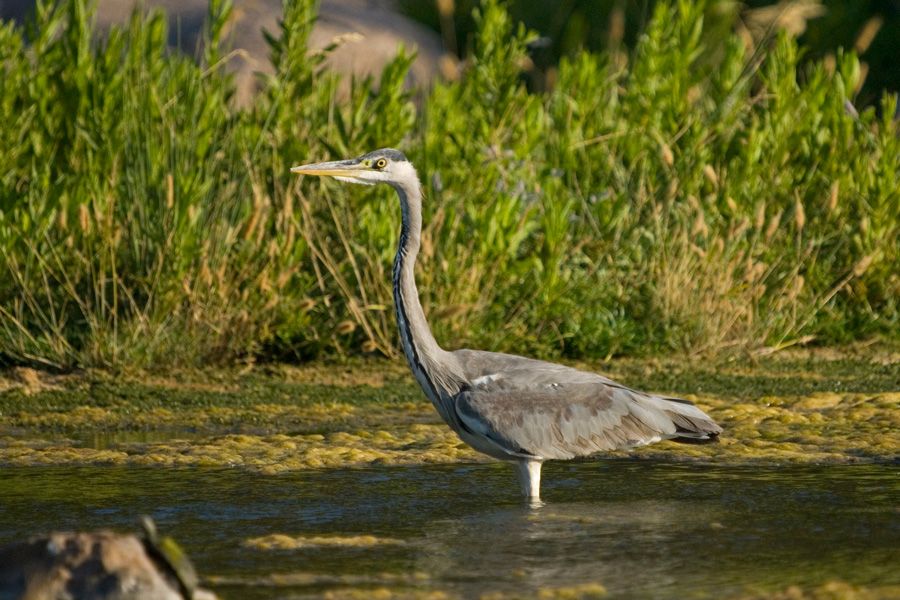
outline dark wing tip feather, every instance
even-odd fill
[[[693,406],[696,404],[691,401],[680,398],[668,397],[660,397],[664,400],[677,403],[682,404]]]
[[[676,437],[672,438],[670,440],[678,443],[700,445],[718,443],[719,433],[709,433],[702,437],[687,436],[683,437]]]
[[[719,434],[722,432],[722,428],[713,421],[705,419],[698,419],[667,411],[676,428],[676,436],[670,439],[676,442],[688,444],[702,444],[717,443]]]

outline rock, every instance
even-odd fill
[[[90,533],[74,533],[58,532],[35,537],[0,548],[0,598],[20,598],[24,600],[60,600],[73,598],[99,600],[180,600],[184,598],[176,578],[148,554],[144,542],[138,536],[119,534],[107,530]],[[217,597],[209,591],[198,589],[193,594],[194,600],[213,600]]]
[[[456,61],[445,54],[438,34],[399,13],[391,0],[321,0],[318,20],[309,39],[310,52],[321,50],[338,38],[345,41],[329,55],[325,64],[340,74],[358,76],[377,75],[396,54],[400,44],[418,53],[408,80],[408,86],[428,86],[442,70],[452,72]],[[263,29],[277,35],[282,0],[236,0],[227,36],[235,50],[228,62],[228,68],[234,73],[237,90],[236,99],[239,105],[247,105],[257,88],[257,72],[269,73],[273,71],[269,58],[269,48],[262,34]],[[207,12],[208,0],[98,0],[97,21],[101,30],[116,24],[126,23],[135,5],[166,10],[169,22],[169,45],[191,54],[199,47]],[[31,10],[35,0],[0,0],[0,17],[22,20]]]

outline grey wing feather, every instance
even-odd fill
[[[461,362],[470,369],[472,386],[454,397],[454,406],[461,424],[473,434],[485,438],[513,456],[531,456],[543,459],[568,459],[604,451],[634,447],[669,438],[707,440],[721,433],[721,428],[698,408],[683,400],[667,399],[629,389],[604,377],[563,366],[514,356],[464,350]]]

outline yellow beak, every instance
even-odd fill
[[[362,168],[357,160],[349,160],[325,162],[299,166],[296,166],[290,169],[291,172],[303,175],[342,177],[352,176],[366,172],[368,169]]]

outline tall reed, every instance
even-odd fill
[[[290,178],[287,168],[302,161],[351,156],[382,146],[400,146],[416,164],[425,183],[427,224],[419,272],[420,289],[439,338],[448,344],[577,357],[666,352],[705,355],[810,342],[833,343],[878,336],[898,339],[900,284],[900,148],[893,96],[855,116],[844,108],[860,84],[859,61],[848,52],[831,69],[822,63],[801,70],[795,41],[779,35],[761,52],[750,52],[738,35],[704,30],[702,2],[661,3],[631,56],[582,54],[562,63],[552,92],[532,94],[521,83],[530,33],[514,25],[500,3],[486,0],[479,12],[472,54],[460,79],[427,90],[417,109],[403,83],[413,55],[402,51],[377,80],[353,80],[348,96],[306,43],[315,17],[313,0],[286,2],[282,27],[270,37],[275,71],[250,107],[236,108],[221,37],[232,9],[228,0],[211,1],[203,55],[198,62],[167,51],[165,18],[135,15],[126,26],[97,37],[84,2],[40,0],[34,23],[24,32],[7,23],[0,26],[0,214],[0,360],[58,367],[85,366],[140,367],[310,357],[336,353],[396,353],[388,273],[397,238],[398,208],[390,190],[352,188]]]

